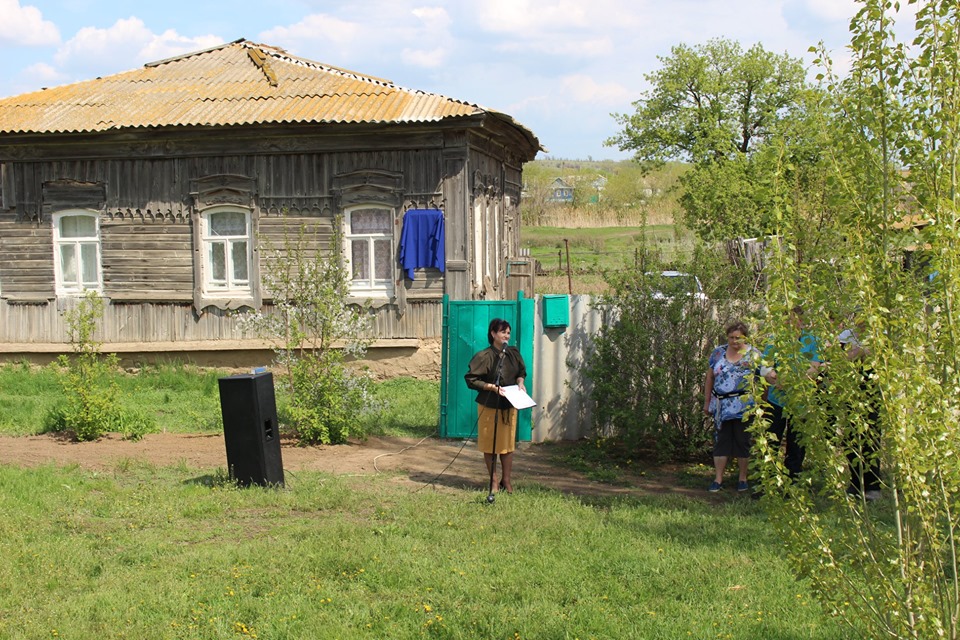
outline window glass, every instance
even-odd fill
[[[93,216],[81,215],[73,215],[69,216],[63,216],[60,220],[60,234],[61,238],[81,238],[96,237],[96,222]]]
[[[352,252],[352,275],[354,280],[369,280],[369,241],[365,240],[355,240],[351,242]]]
[[[210,244],[210,252],[209,256],[210,262],[210,278],[215,282],[225,282],[226,278],[226,267],[225,244],[220,242]]]
[[[374,240],[374,259],[375,279],[391,279],[391,261],[392,253],[391,248],[392,242],[388,239]]]
[[[248,280],[248,244],[246,240],[231,242],[233,272],[233,276],[235,283],[246,283]]]
[[[369,206],[350,210],[345,215],[346,251],[352,278],[351,291],[361,295],[387,295],[392,291],[393,283],[394,242],[393,233],[394,210],[387,208]]]
[[[246,213],[237,211],[230,211],[211,214],[209,219],[210,223],[210,236],[244,236],[247,234],[246,219]]]
[[[245,210],[220,209],[204,213],[202,228],[205,262],[202,266],[203,282],[204,290],[208,293],[221,296],[248,295],[252,293],[250,279],[252,252],[250,213]]]
[[[80,246],[81,259],[80,260],[80,267],[82,270],[82,284],[96,286],[98,281],[97,272],[97,247],[95,244],[85,243]]]
[[[351,234],[357,234],[361,233],[368,234],[377,234],[390,233],[391,229],[390,221],[392,216],[390,211],[385,209],[358,209],[351,212]]]
[[[86,213],[65,213],[54,215],[54,258],[56,265],[55,271],[57,292],[61,294],[77,294],[89,289],[96,290],[100,288],[100,246],[97,216]]]
[[[60,246],[61,266],[61,274],[63,284],[78,284],[76,252],[76,244],[66,244]]]

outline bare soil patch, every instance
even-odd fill
[[[285,442],[281,448],[284,472],[308,470],[340,475],[364,475],[387,474],[398,483],[485,491],[488,483],[482,457],[474,443],[460,440],[372,437],[363,441],[341,445],[304,447]],[[49,464],[60,466],[75,465],[85,469],[107,471],[127,462],[139,461],[160,467],[182,465],[209,473],[227,466],[223,434],[162,434],[147,434],[141,441],[127,441],[114,434],[93,442],[75,442],[60,434],[0,438],[0,464],[32,467]],[[579,445],[572,443],[521,444],[515,456],[514,489],[538,485],[567,494],[586,496],[640,495],[654,493],[674,493],[703,498],[704,491],[681,486],[676,468],[663,467],[623,476],[621,484],[614,485],[593,480],[561,463],[564,453]]]

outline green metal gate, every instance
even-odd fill
[[[502,318],[511,324],[511,344],[518,348],[526,364],[528,376],[524,383],[528,390],[533,389],[533,375],[534,299],[527,299],[521,290],[514,301],[451,301],[444,295],[443,304],[440,409],[440,436],[450,438],[476,438],[476,391],[468,388],[464,380],[472,356],[478,351],[489,346],[487,339],[487,329],[492,318]],[[531,409],[519,411],[517,435],[519,441],[531,440]]]

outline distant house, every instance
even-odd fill
[[[352,275],[352,301],[372,301],[376,336],[382,344],[409,344],[441,335],[443,295],[455,300],[511,298],[510,265],[520,254],[519,205],[523,163],[533,159],[541,145],[533,133],[506,114],[455,99],[398,86],[389,81],[296,57],[276,47],[239,40],[214,48],[148,64],[131,71],[0,100],[0,306],[0,355],[54,353],[69,349],[62,313],[87,290],[97,291],[108,301],[100,335],[106,351],[156,353],[251,349],[257,345],[239,331],[233,311],[245,308],[270,310],[273,302],[262,288],[265,243],[280,247],[285,229],[305,228],[317,235],[316,250],[344,257]],[[341,225],[343,247],[329,247],[335,224]]]
[[[559,177],[553,181],[549,187],[548,192],[547,202],[557,202],[572,203],[574,200],[574,187]]]

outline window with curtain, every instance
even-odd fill
[[[392,209],[366,206],[347,210],[344,215],[346,255],[351,276],[351,292],[368,295],[391,295],[393,288],[393,225],[394,215]]]
[[[248,211],[240,210],[216,210],[203,213],[202,220],[202,236],[204,260],[203,285],[205,293],[217,295],[221,294],[228,295],[249,294],[251,290],[250,276],[252,253],[252,245],[250,215]]]
[[[78,294],[89,290],[100,291],[102,286],[101,278],[100,255],[99,220],[96,214],[76,212],[66,212],[55,215],[53,220],[54,230],[53,236],[54,240],[56,289],[59,294]]]

